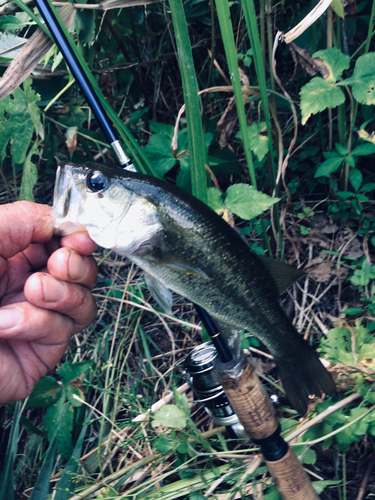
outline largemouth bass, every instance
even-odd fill
[[[66,163],[59,166],[55,185],[53,213],[57,232],[64,234],[85,228],[96,243],[128,257],[165,288],[173,291],[202,306],[215,319],[233,328],[246,329],[264,343],[274,357],[287,395],[293,407],[301,414],[305,413],[310,395],[332,395],[336,392],[333,380],[321,363],[312,348],[302,339],[286,316],[278,302],[279,293],[294,281],[296,272],[293,268],[269,259],[262,258],[251,252],[242,238],[220,217],[206,205],[184,191],[162,180],[112,167],[91,163],[79,165]],[[279,266],[282,270],[280,278]]]

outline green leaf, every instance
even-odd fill
[[[339,198],[346,199],[350,198],[354,195],[353,194],[352,192],[344,191],[340,191],[336,193]]]
[[[221,214],[222,214],[225,208],[221,191],[214,187],[210,187],[212,188],[208,188],[208,198],[207,203],[209,207],[213,209],[216,213]]]
[[[266,122],[261,122],[260,124],[254,123],[247,127],[247,134],[251,149],[257,157],[260,162],[269,151],[269,141],[266,132]],[[242,135],[241,131],[235,136],[242,139]]]
[[[340,166],[344,159],[343,157],[339,157],[335,156],[337,157],[330,158],[323,162],[319,167],[317,171],[314,176],[315,178],[324,176],[328,177],[331,173],[335,172]]]
[[[57,424],[59,425],[58,434],[57,432],[56,441],[57,449],[65,460],[68,461],[73,451],[72,444],[72,434],[74,414],[74,408],[70,403],[66,403],[67,406],[64,412],[64,398],[60,398],[60,400],[54,405],[47,409],[45,419],[44,421],[46,430],[50,441],[55,432]]]
[[[181,409],[175,405],[168,404],[165,405],[159,410],[154,414],[153,419],[152,426],[156,427],[160,425],[167,427],[174,428],[182,428],[186,426],[188,418],[185,412]]]
[[[361,185],[362,183],[362,174],[358,169],[352,168],[349,173],[349,179],[355,191],[357,191]]]
[[[345,102],[345,96],[342,90],[336,86],[333,82],[330,82],[319,77],[315,77],[301,89],[300,93],[301,101],[302,125],[306,124],[307,121],[311,115],[323,111],[328,108],[333,108]]]
[[[72,381],[77,379],[87,371],[89,370],[92,364],[92,360],[88,361],[76,362],[68,362],[61,366],[57,371],[57,372],[61,377],[63,384],[65,385]]]
[[[359,57],[356,62],[352,77],[339,83],[341,85],[351,85],[354,98],[360,103],[370,105],[375,104],[375,52],[370,52],[372,53],[365,54]]]
[[[353,150],[351,154],[354,156],[361,156],[370,155],[375,153],[375,145],[371,143],[365,143],[358,146]]]
[[[327,486],[332,486],[340,484],[342,482],[339,480],[323,480],[319,481],[316,481],[312,482],[312,485],[316,493],[319,495],[322,493]]]
[[[77,34],[79,39],[82,44],[91,44],[95,35],[95,20],[96,18],[95,11],[90,9],[77,9],[75,19],[75,25]]]
[[[347,148],[338,143],[335,143],[335,148],[339,154],[343,156],[347,155]]]
[[[163,134],[156,134],[151,137],[148,145],[143,148],[153,165],[159,176],[163,176],[171,169],[176,165],[177,161],[172,152],[170,148],[171,141],[168,137]]]
[[[346,155],[344,158],[344,159],[351,167],[355,168],[356,164],[356,161],[354,157],[350,154],[351,155]]]
[[[0,146],[0,161],[4,160],[6,153],[6,148],[9,141],[12,140],[11,152],[13,164],[21,164],[25,161],[26,153],[29,147],[35,127],[36,119],[34,105],[39,96],[32,91],[23,92],[19,87],[9,95],[0,101],[0,135],[1,139]]]
[[[39,380],[28,399],[26,406],[26,409],[39,408],[45,408],[50,406],[54,404],[61,397],[62,391],[62,387],[53,377],[47,376]]]
[[[370,192],[374,190],[375,190],[375,183],[367,183],[361,187],[360,191],[363,192]]]
[[[226,148],[222,150],[215,150],[210,152],[207,157],[208,165],[215,175],[221,175],[238,174],[241,170],[238,158],[229,148]]]
[[[281,500],[281,498],[275,485],[272,485],[267,491],[264,495],[264,500]]]
[[[190,416],[190,408],[189,401],[186,395],[186,394],[179,393],[173,385],[172,389],[174,394],[174,398],[176,403],[179,408],[183,410],[188,417]]]
[[[326,78],[327,82],[333,83],[337,81],[341,76],[343,71],[349,68],[350,64],[350,58],[348,55],[344,55],[341,51],[335,48],[321,50],[313,54],[312,58],[319,58],[323,60],[328,69],[330,73],[328,77]]]
[[[363,313],[363,309],[357,308],[349,308],[342,312],[345,314],[350,315],[356,315],[362,313]]]
[[[81,431],[73,452],[66,467],[65,467],[57,486],[56,487],[56,494],[53,500],[69,500],[73,495],[75,491],[76,481],[76,472],[80,463],[79,460],[82,455],[81,451],[86,433],[87,431],[88,425],[84,425]]]
[[[344,12],[344,8],[342,3],[341,0],[332,0],[330,6],[333,10],[340,18],[344,19],[345,15]]]
[[[262,213],[280,200],[280,198],[273,198],[256,190],[251,185],[238,183],[240,184],[235,184],[229,187],[226,194],[225,203],[226,206],[230,212],[234,213],[243,219],[248,220],[252,219]]]
[[[171,442],[166,438],[162,437],[160,437],[153,443],[153,447],[157,450],[163,452],[167,452],[173,449]]]
[[[19,198],[19,200],[26,200],[30,201],[35,202],[33,193],[33,189],[37,181],[38,175],[37,167],[31,160],[33,155],[37,153],[38,143],[34,143],[27,156],[24,163]]]

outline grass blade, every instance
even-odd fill
[[[17,451],[17,447],[19,434],[19,426],[21,411],[21,402],[17,402],[15,406],[13,417],[13,421],[4,462],[4,467],[0,475],[0,499],[14,500],[14,493],[15,489],[14,480],[14,464]]]
[[[234,92],[236,105],[245,154],[248,165],[251,181],[255,189],[257,186],[251,150],[248,138],[246,117],[242,94],[240,77],[238,67],[237,53],[236,51],[231,20],[229,5],[227,0],[216,0],[216,6],[225,52]]]
[[[39,474],[29,500],[47,500],[49,492],[50,482],[51,475],[54,464],[54,459],[56,451],[56,432],[54,436],[50,443],[45,457]]]
[[[198,98],[198,87],[187,26],[182,0],[169,0],[176,40],[180,70],[181,74],[186,112],[186,116],[188,132],[188,138],[190,158],[190,174],[192,190],[193,195],[205,202],[207,201],[207,186],[205,166],[205,145]]]

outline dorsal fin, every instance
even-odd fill
[[[271,276],[276,286],[279,296],[284,292],[292,285],[301,278],[306,275],[303,271],[280,261],[275,260],[265,256],[257,254],[263,264],[267,269]]]

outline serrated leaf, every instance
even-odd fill
[[[213,209],[216,213],[221,214],[223,213],[225,206],[223,200],[222,194],[220,190],[214,187],[210,187],[207,191],[208,198],[207,201],[208,206]]]
[[[178,407],[184,411],[187,416],[190,416],[190,409],[189,400],[186,395],[187,394],[180,393],[177,391],[175,387],[172,388],[174,394],[174,398],[176,403]]]
[[[57,372],[61,377],[63,384],[65,385],[72,381],[77,379],[87,371],[89,370],[92,364],[92,361],[84,361],[80,362],[68,362],[62,365],[57,371]]]
[[[339,50],[335,48],[321,50],[313,54],[312,58],[318,58],[322,59],[328,68],[330,73],[326,80],[331,83],[336,82],[341,76],[343,71],[349,68],[350,64],[350,57],[344,54]]]
[[[333,82],[330,82],[319,77],[315,77],[300,90],[302,118],[302,126],[306,123],[309,117],[313,114],[323,111],[328,108],[334,108],[341,104],[345,101],[345,96],[342,90],[336,86]]]
[[[186,413],[175,405],[169,404],[165,405],[159,410],[154,414],[153,419],[152,426],[156,427],[160,425],[167,427],[174,428],[181,428],[185,427],[188,419]]]
[[[62,392],[62,388],[54,378],[49,376],[41,378],[34,388],[31,394],[28,399],[26,406],[26,409],[39,408],[45,408],[50,406],[54,404],[61,396]]]
[[[49,440],[52,440],[52,438],[55,433],[57,425],[59,425],[59,429],[56,438],[57,449],[61,453],[65,460],[68,460],[72,452],[72,434],[74,410],[70,403],[65,403],[69,406],[64,410],[64,398],[60,398],[56,403],[48,408],[45,415],[44,424]]]
[[[349,173],[349,179],[355,191],[357,191],[361,185],[362,183],[362,174],[358,169],[352,168]]]
[[[315,178],[324,176],[328,177],[331,173],[335,172],[340,166],[344,159],[343,157],[339,157],[335,156],[337,157],[330,158],[323,162],[319,167],[317,171],[314,176]]]
[[[264,122],[259,123],[261,124],[255,123],[247,127],[247,134],[251,149],[257,157],[260,162],[269,151],[269,143],[268,138],[266,134],[266,123]],[[242,138],[241,131],[235,136],[241,138]]]
[[[252,219],[262,213],[280,200],[280,198],[273,198],[265,194],[258,191],[248,184],[235,184],[229,187],[226,194],[225,205],[229,211],[237,215],[243,219],[248,220]]]
[[[0,101],[0,135],[1,139],[0,148],[0,161],[4,160],[6,153],[6,148],[9,141],[12,140],[11,152],[13,164],[21,164],[25,161],[26,153],[29,147],[32,136],[35,128],[34,121],[35,117],[30,115],[29,103],[25,93],[18,87],[9,95]],[[34,113],[32,104],[34,103],[35,94],[31,96],[32,101],[31,106],[31,112]],[[30,98],[30,93],[28,96]]]
[[[370,52],[372,53],[365,54],[359,57],[356,62],[352,77],[339,83],[342,85],[350,85],[352,88],[352,92],[355,99],[360,103],[370,105],[375,104],[375,52]]]
[[[353,150],[351,154],[354,156],[363,156],[368,155],[375,154],[375,145],[371,143],[366,143],[358,146]]]

